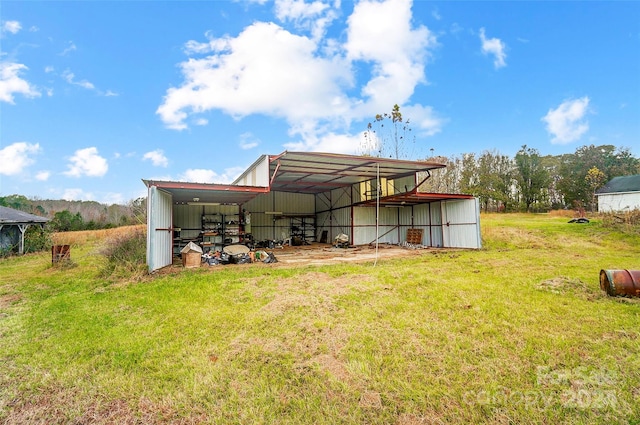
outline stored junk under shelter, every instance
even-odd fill
[[[419,192],[418,188],[430,175],[430,171],[445,166],[437,163],[311,152],[285,152],[278,155],[263,155],[231,184],[217,184],[143,180],[148,189],[147,260],[150,271],[172,264],[173,260],[189,242],[196,242],[206,253],[224,250],[226,246],[239,244],[269,248],[278,243],[296,244],[329,243],[345,235],[353,246],[380,243],[397,244],[410,241],[429,247],[481,248],[478,200],[470,195]]]

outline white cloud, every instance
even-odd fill
[[[440,132],[442,127],[445,123],[445,120],[436,114],[432,107],[419,105],[410,105],[402,108],[401,109],[403,116],[410,120],[409,127],[415,130],[423,136],[431,136]]]
[[[179,180],[182,181],[201,183],[219,183],[218,175],[215,171],[206,169],[188,169],[180,176]]]
[[[47,73],[50,73],[55,71],[55,68],[52,66],[46,66],[44,70],[46,74]]]
[[[486,38],[485,33],[485,28],[480,28],[480,35],[482,52],[486,55],[489,54],[494,55],[494,67],[497,69],[506,66],[506,44],[497,38]]]
[[[254,136],[251,132],[246,132],[242,134],[241,133],[239,145],[243,150],[248,150],[256,147],[260,144],[260,140]]]
[[[194,121],[194,124],[199,126],[203,126],[207,125],[209,121],[207,119],[203,118],[199,118]]]
[[[119,96],[119,94],[111,90],[108,90],[102,94],[105,96],[108,97],[114,97]]]
[[[102,201],[100,202],[107,205],[111,205],[116,204],[122,205],[126,204],[123,194],[114,192],[110,192],[102,196]]]
[[[60,54],[61,56],[65,56],[69,53],[73,51],[77,50],[77,48],[75,44],[71,41],[69,43],[68,41],[68,45]]]
[[[215,54],[202,59],[190,59],[180,65],[186,81],[181,87],[169,89],[157,112],[168,128],[179,129],[188,128],[184,122],[189,112],[198,113],[217,108],[237,118],[257,113],[283,117],[291,121],[329,116],[340,113],[327,106],[347,103],[338,85],[348,71],[348,67],[336,60],[315,57],[316,45],[308,38],[295,35],[272,23],[255,23],[244,30],[238,37],[212,40],[209,45]]]
[[[16,142],[0,150],[0,175],[6,175],[8,176],[17,175],[23,172],[27,167],[36,161],[32,157],[40,152],[40,148],[39,144],[31,144],[24,142]]]
[[[108,165],[107,160],[99,155],[97,148],[93,147],[77,150],[74,155],[70,159],[69,170],[63,173],[66,175],[72,177],[80,177],[84,176],[93,177],[100,177],[106,174],[108,170]]]
[[[297,30],[310,31],[312,36],[296,34],[274,23],[256,22],[246,27],[236,36],[213,37],[211,33],[206,34],[206,42],[190,41],[185,44],[185,53],[207,57],[192,57],[179,64],[184,78],[180,86],[169,88],[156,113],[168,128],[179,130],[188,129],[189,117],[214,109],[240,119],[253,113],[286,119],[291,137],[301,138],[304,146],[331,146],[334,133],[347,132],[352,121],[368,118],[397,103],[403,105],[409,100],[418,84],[426,83],[425,66],[431,52],[437,45],[435,36],[424,26],[414,26],[410,0],[362,1],[355,5],[353,14],[347,19],[346,40],[342,45],[338,40],[326,38],[323,25],[335,18],[338,9],[326,1],[305,2],[294,0],[281,0],[276,3],[276,13],[282,21],[293,22]],[[357,72],[372,75],[361,87],[355,87]]]
[[[13,34],[17,34],[22,28],[20,22],[16,21],[3,21],[2,26],[2,32],[9,32]]]
[[[62,197],[62,199],[70,201],[81,200],[95,200],[93,193],[89,192],[85,192],[84,190],[77,188],[69,188],[64,190]]]
[[[49,178],[51,173],[48,171],[45,170],[37,172],[35,176],[36,180],[41,181],[47,181]]]
[[[542,119],[546,124],[546,129],[553,137],[551,141],[554,144],[566,144],[578,140],[589,130],[589,123],[584,119],[587,113],[590,100],[587,96],[578,99],[565,101],[556,108],[550,110]]]
[[[189,169],[179,176],[178,180],[199,183],[209,183],[228,184],[235,180],[241,173],[245,171],[245,167],[232,167],[225,170],[223,174],[219,174],[212,170],[204,169]],[[164,180],[171,180],[170,177]]]
[[[424,26],[412,27],[411,1],[406,0],[384,2],[364,1],[355,5],[353,13],[348,19],[347,41],[345,47],[348,57],[354,61],[363,61],[372,64],[372,78],[362,89],[363,96],[370,101],[373,110],[366,111],[368,114],[389,108],[395,104],[404,104],[410,97],[418,84],[426,82],[425,73],[425,65],[430,50],[438,46],[435,36]]]
[[[29,82],[21,78],[20,75],[21,71],[29,69],[25,65],[16,63],[6,62],[0,62],[0,102],[3,101],[14,105],[14,94],[21,94],[30,98],[37,97],[41,95]]]
[[[313,40],[318,40],[324,36],[326,32],[326,28],[336,19],[337,13],[333,10],[328,2],[318,1],[307,2],[303,0],[275,0],[275,9],[276,17],[282,22],[293,22],[298,29],[306,30],[310,31]]]
[[[143,160],[150,160],[154,166],[168,167],[168,160],[164,153],[162,149],[158,149],[153,151],[148,152],[143,155]]]
[[[91,90],[95,89],[95,86],[93,84],[86,80],[76,81],[75,78],[75,74],[71,72],[71,71],[67,69],[62,74],[62,78],[70,84],[79,86],[86,89]]]
[[[322,135],[315,135],[311,134],[301,141],[287,143],[284,145],[287,150],[298,151],[333,152],[333,153],[354,154],[360,153],[361,147],[363,141],[361,133],[357,135],[343,134],[336,134],[332,132]]]

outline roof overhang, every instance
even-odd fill
[[[424,161],[411,161],[372,157],[313,152],[292,152],[286,151],[278,155],[268,155],[269,169],[269,187],[257,186],[245,186],[234,184],[215,184],[169,181],[143,180],[147,187],[154,186],[171,194],[174,204],[193,204],[195,199],[200,203],[233,204],[243,204],[257,196],[271,191],[316,194],[338,188],[349,187],[357,183],[374,180],[378,177],[390,180],[409,176],[435,169],[444,168],[446,164]],[[415,204],[444,199],[460,198],[467,199],[469,195],[456,195],[416,193],[415,187],[411,187],[404,194],[381,198],[382,202],[391,205]],[[259,158],[243,175],[260,163]]]
[[[387,179],[396,179],[408,176],[414,176],[419,172],[426,172],[433,169],[444,168],[445,164],[423,161],[410,161],[372,157],[313,152],[290,152],[286,151],[279,155],[269,156],[270,185],[272,191],[278,191],[315,194],[342,187],[347,187],[360,182],[376,179],[377,176]]]
[[[457,194],[434,193],[418,192],[406,192],[408,193],[394,194],[396,195],[383,196],[378,199],[373,198],[357,204],[355,205],[366,206],[375,206],[379,203],[382,207],[400,207],[411,206],[438,201],[444,201],[460,199],[473,199],[473,195]]]
[[[142,179],[147,187],[154,186],[172,195],[173,204],[215,204],[228,205],[243,204],[261,194],[269,192],[269,188],[265,187],[217,184],[147,180]]]
[[[9,225],[32,224],[44,224],[51,220],[47,218],[43,217],[17,210],[8,207],[0,206],[0,225]]]

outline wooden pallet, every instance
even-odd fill
[[[410,244],[418,245],[422,244],[423,233],[423,229],[418,229],[410,228],[412,229],[407,229],[407,235],[406,242]]]

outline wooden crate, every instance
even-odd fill
[[[182,254],[182,259],[183,267],[187,268],[200,267],[201,263],[201,254],[198,252],[188,252]]]
[[[406,242],[410,244],[417,245],[421,245],[422,243],[423,233],[423,229],[419,229],[411,228],[407,230],[407,235]]]

